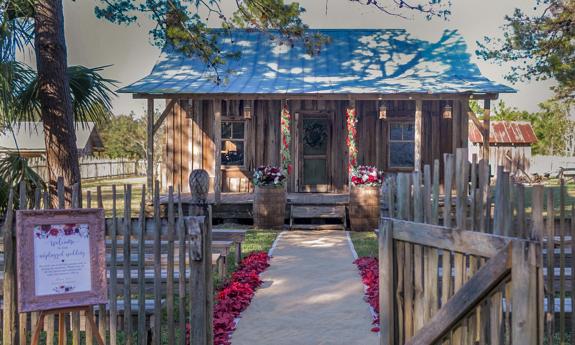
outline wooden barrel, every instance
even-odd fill
[[[286,207],[286,196],[285,187],[264,187],[256,186],[253,205],[253,211],[254,227],[262,229],[280,229],[284,226]]]
[[[378,227],[380,208],[379,202],[380,198],[380,187],[370,186],[352,186],[350,192],[350,199],[349,212],[350,226],[352,231],[373,231]]]

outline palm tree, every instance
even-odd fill
[[[67,66],[61,0],[5,0],[0,3],[0,47],[2,51],[0,58],[0,124],[6,130],[11,130],[12,126],[20,122],[41,120],[43,122],[47,152],[46,157],[49,174],[49,186],[54,197],[57,177],[62,176],[67,187],[80,182],[79,166],[74,127],[74,122],[84,123],[88,121],[100,123],[106,120],[110,115],[110,97],[114,94],[111,88],[116,82],[99,75],[103,67],[91,68],[80,66]],[[31,183],[26,183],[32,190],[37,184],[38,178],[31,173],[31,169],[23,162],[23,158],[6,157],[0,164],[0,179],[4,180],[0,186],[10,187],[19,182],[14,176],[25,178]],[[33,43],[36,52],[37,68],[38,72],[33,71],[29,66],[15,61],[15,52]],[[66,192],[67,203],[71,203],[71,191]],[[9,172],[14,169],[21,169],[20,173]],[[0,190],[0,200],[3,194]]]

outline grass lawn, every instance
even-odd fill
[[[135,176],[137,177],[131,177],[119,179],[104,179],[84,181],[82,183],[82,188],[84,197],[83,201],[85,205],[86,201],[85,195],[87,191],[90,191],[92,199],[92,207],[97,206],[97,187],[100,185],[102,192],[103,205],[107,216],[111,216],[112,204],[113,204],[112,193],[112,186],[116,184],[116,207],[118,216],[122,217],[124,210],[124,185],[128,184],[132,184],[131,199],[131,210],[132,216],[138,216],[141,202],[143,187],[146,182],[146,177]]]
[[[369,231],[367,232],[350,232],[351,238],[355,249],[359,257],[367,256],[378,257],[378,241],[374,231]]]
[[[553,194],[553,200],[554,208],[557,214],[560,208],[560,197],[561,189],[559,180],[555,179],[547,181],[544,184],[546,190],[551,190]],[[568,181],[570,182],[565,184],[565,201],[566,209],[571,209],[571,205],[575,204],[575,183]],[[529,214],[531,210],[532,201],[532,187],[527,185],[526,190],[526,207]],[[544,204],[546,208],[547,202],[547,195],[545,195]],[[567,212],[567,217],[570,217],[570,212]]]

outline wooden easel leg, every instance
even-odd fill
[[[31,345],[37,345],[39,340],[40,333],[44,321],[45,313],[41,312],[37,323],[36,324],[34,328],[34,331],[31,343]]]
[[[59,327],[58,332],[58,345],[64,345],[64,342],[66,338],[65,335],[66,330],[65,323],[65,313],[60,312],[58,315],[58,323]]]
[[[85,311],[85,315],[86,321],[88,321],[92,330],[97,330],[96,324],[94,319],[94,315],[90,312],[89,313],[89,308]],[[105,344],[101,336],[100,332],[96,331],[91,333],[96,336],[96,339],[98,343],[98,345],[105,345]]]

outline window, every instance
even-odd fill
[[[389,127],[389,168],[414,168],[414,122],[390,122]]]
[[[245,125],[243,121],[222,121],[221,132],[222,143],[221,156],[221,166],[243,166],[244,164],[245,131]]]

